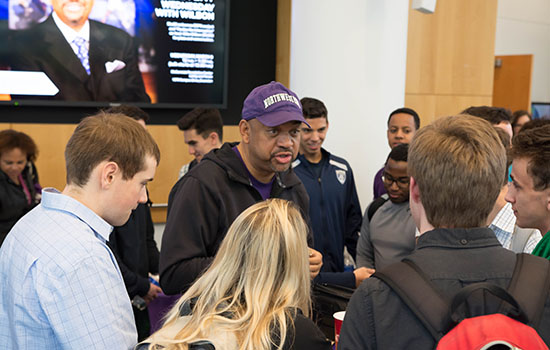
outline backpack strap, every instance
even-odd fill
[[[382,195],[374,200],[369,206],[367,211],[367,215],[369,222],[372,221],[372,218],[377,210],[386,202],[390,199],[387,195]]]
[[[519,253],[517,256],[514,272],[509,286],[508,291],[516,300],[529,319],[531,325],[536,328],[540,322],[550,287],[550,261],[525,253]]]
[[[521,228],[516,225],[515,224],[510,249],[516,253],[523,253],[527,242],[536,229],[529,229]]]
[[[408,260],[403,261],[389,266],[380,271],[376,271],[374,275],[386,283],[402,300],[418,318],[436,341],[439,341],[447,331],[451,323],[449,308],[449,302],[442,297],[433,284],[417,266],[412,262]]]

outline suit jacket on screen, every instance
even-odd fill
[[[11,63],[12,69],[19,70],[44,71],[60,91],[53,98],[58,100],[77,101],[122,101],[149,102],[151,98],[146,94],[141,74],[138,68],[138,57],[137,50],[132,37],[122,30],[90,19],[89,63],[92,75],[87,74],[80,61],[50,15],[47,20],[15,36],[15,55]],[[125,63],[124,68],[108,73],[104,64],[118,60]]]

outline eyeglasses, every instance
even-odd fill
[[[408,186],[410,182],[410,178],[408,177],[403,177],[395,178],[390,175],[386,173],[385,172],[382,176],[382,178],[383,182],[389,187],[393,185],[394,181],[399,187],[404,187]]]

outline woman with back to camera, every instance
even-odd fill
[[[39,185],[37,172],[33,162],[36,158],[38,151],[35,143],[27,134],[10,129],[0,131],[0,246],[8,233],[18,220],[40,202],[41,186]]]
[[[239,215],[229,229],[211,266],[190,288],[180,299],[168,314],[164,326],[135,349],[196,349],[201,340],[209,340],[217,350],[228,349],[254,350],[289,349],[330,349],[330,344],[311,320],[306,317],[310,314],[310,280],[307,245],[306,241],[307,227],[298,209],[290,202],[279,199],[271,199],[252,206]]]

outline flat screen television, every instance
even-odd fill
[[[550,102],[532,102],[531,106],[532,108],[532,115],[533,119],[550,119]]]
[[[81,0],[77,1],[55,0],[0,0],[0,41],[4,43],[0,49],[0,104],[23,105],[53,105],[97,107],[126,102],[130,102],[142,107],[185,108],[204,106],[223,108],[227,107],[227,84],[229,29],[229,0]],[[89,41],[84,45],[88,51],[88,61],[79,59],[80,47],[66,40],[71,37],[61,23],[82,11],[78,6],[89,6]]]

